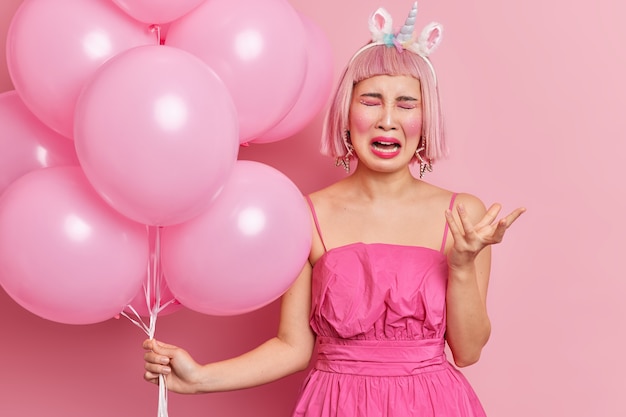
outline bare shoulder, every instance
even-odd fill
[[[476,220],[474,221],[481,219],[484,215],[487,209],[481,199],[474,195],[467,193],[458,193],[458,194],[455,200],[455,206],[462,204],[469,215],[471,219]]]
[[[320,228],[327,230],[325,227],[325,222],[329,216],[340,203],[339,201],[342,191],[342,187],[337,185],[339,183],[334,183],[325,188],[316,191],[309,194],[308,197],[312,206],[310,207],[311,213],[311,219],[314,227],[311,249],[309,257],[309,263],[313,266],[326,250],[324,243],[320,234]]]
[[[430,184],[424,184],[423,199],[431,202],[433,206],[439,208],[443,206],[450,207],[451,203],[453,202],[452,212],[458,217],[457,208],[459,205],[463,205],[472,220],[476,221],[482,218],[486,211],[486,207],[480,198],[470,193],[453,191]]]
[[[309,197],[317,210],[322,210],[338,203],[347,192],[348,188],[345,183],[345,181],[339,181],[324,188],[309,194]]]
[[[474,197],[468,194],[462,194],[425,182],[421,182],[420,181],[416,196],[422,201],[430,204],[440,209],[441,206],[449,207],[451,202],[454,200],[456,205],[460,202],[459,198],[466,198],[463,196]]]

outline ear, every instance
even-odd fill
[[[371,16],[369,22],[369,29],[371,33],[373,42],[378,42],[383,41],[385,35],[392,34],[392,19],[389,13],[383,8],[378,8]]]
[[[435,50],[441,42],[442,38],[443,27],[439,23],[431,22],[425,27],[419,37],[418,42],[419,47],[421,53],[425,56],[427,56]]]

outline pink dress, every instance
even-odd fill
[[[326,251],[313,267],[311,325],[319,340],[317,360],[305,381],[293,416],[325,417],[484,417],[485,413],[475,393],[465,378],[446,358],[444,351],[446,324],[445,302],[447,279],[447,262],[443,251],[448,230],[446,226],[440,251],[422,247],[382,244],[354,243]],[[322,237],[313,206],[309,201],[318,231]]]

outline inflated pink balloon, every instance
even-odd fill
[[[279,297],[292,284],[306,261],[310,249],[312,232],[309,210],[298,188],[281,172],[265,164],[251,161],[238,161],[231,177],[221,193],[208,210],[188,222],[176,226],[164,228],[162,242],[162,266],[169,287],[181,304],[198,312],[215,315],[231,315],[244,313],[262,307]]]
[[[127,15],[109,0],[24,0],[12,19],[7,36],[7,64],[13,84],[27,107],[46,125],[66,137],[72,138],[74,111],[76,100],[84,84],[105,61],[123,51],[139,45],[157,44],[157,37],[146,24],[138,22]]]
[[[16,91],[10,91],[0,94],[0,124],[2,132],[0,136],[0,194],[14,181],[21,176],[33,170],[46,167],[65,165],[79,165],[74,147],[74,143],[50,129],[37,119],[25,106]]]
[[[237,108],[240,126],[240,142],[245,143],[267,131],[286,115],[296,101],[304,80],[306,71],[306,34],[298,14],[286,0],[208,0],[193,11],[170,25],[165,44],[186,50],[198,56],[214,69],[229,89]]]
[[[77,103],[76,111],[75,143],[81,165],[93,186],[110,205],[129,218],[150,225],[170,225],[186,221],[205,210],[226,181],[235,163],[239,149],[237,115],[228,91],[217,75],[200,59],[185,51],[167,46],[142,46],[122,53],[105,63],[86,86]]]
[[[179,18],[188,13],[206,0],[113,0],[117,5],[129,15],[142,22],[155,24],[171,22]]]
[[[93,190],[79,167],[54,167],[33,171],[21,177],[10,186],[0,198],[0,284],[17,303],[34,314],[53,321],[69,324],[89,324],[104,321],[117,315],[137,293],[144,277],[149,253],[146,227],[128,220],[107,206]]]
[[[300,14],[306,32],[307,70],[302,89],[295,104],[286,116],[276,125],[267,132],[253,140],[252,143],[267,143],[274,142],[288,138],[297,133],[309,123],[325,105],[330,95],[333,79],[333,63],[332,48],[329,40],[326,35],[317,24],[305,15]]]

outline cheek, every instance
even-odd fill
[[[407,136],[415,136],[413,135],[421,136],[422,132],[422,122],[421,118],[416,118],[411,120],[404,122],[403,124],[403,128]]]
[[[366,112],[354,112],[350,114],[350,129],[359,132],[367,132],[370,128],[374,122],[374,118]]]

